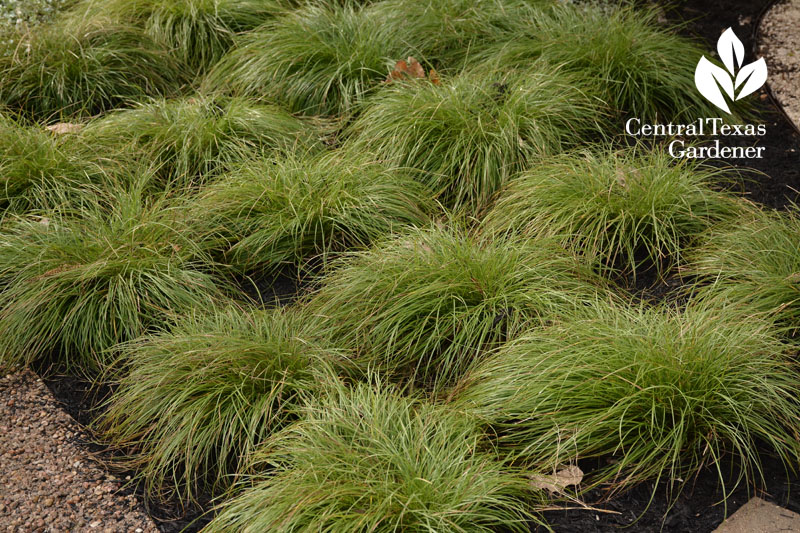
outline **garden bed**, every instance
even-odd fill
[[[234,49],[229,32],[213,36],[205,52],[127,87],[133,99],[155,90],[155,100],[130,112],[111,110],[122,104],[112,94],[91,104],[58,102],[76,117],[109,112],[76,136],[91,146],[117,149],[119,131],[132,132],[112,158],[56,159],[64,175],[84,188],[83,176],[115,175],[108,163],[139,164],[133,153],[160,164],[146,170],[142,187],[159,199],[141,203],[129,189],[81,212],[24,221],[8,248],[33,234],[35,246],[60,251],[44,227],[65,227],[61,240],[78,233],[98,242],[91,250],[96,270],[81,274],[105,280],[105,257],[114,256],[119,272],[152,268],[156,274],[117,288],[126,311],[145,309],[128,332],[129,321],[105,326],[103,299],[61,287],[41,289],[66,306],[77,299],[88,329],[78,318],[67,334],[44,329],[53,318],[32,301],[4,319],[23,334],[9,346],[37,371],[70,416],[118,445],[94,444],[90,448],[144,481],[134,489],[163,531],[200,531],[211,520],[210,489],[223,494],[232,474],[259,472],[261,459],[283,485],[262,481],[235,495],[210,530],[236,529],[251,511],[258,521],[302,513],[291,507],[303,495],[290,476],[308,484],[322,464],[346,488],[360,472],[378,467],[357,457],[388,446],[381,431],[364,431],[364,425],[399,432],[402,451],[481,470],[487,493],[476,493],[477,509],[464,510],[498,530],[515,523],[519,477],[508,476],[479,441],[487,439],[521,463],[553,464],[554,459],[527,446],[525,437],[549,431],[520,415],[498,412],[484,402],[480,387],[503,382],[488,363],[511,364],[519,351],[556,342],[540,329],[558,331],[559,324],[594,324],[599,335],[609,334],[610,356],[625,356],[625,338],[637,339],[650,325],[667,338],[680,321],[703,341],[714,338],[701,310],[650,315],[636,305],[684,304],[696,295],[713,309],[736,291],[715,294],[714,261],[730,261],[711,238],[698,252],[679,235],[633,235],[646,217],[610,232],[603,224],[577,223],[573,212],[597,207],[580,200],[568,209],[545,204],[550,195],[567,200],[571,191],[550,177],[596,175],[623,191],[634,178],[657,188],[665,177],[684,194],[667,217],[678,231],[730,236],[737,228],[725,227],[740,213],[744,231],[774,219],[737,208],[739,192],[754,203],[791,213],[800,191],[800,136],[763,88],[747,120],[767,124],[764,136],[725,137],[728,146],[764,148],[765,158],[712,162],[720,170],[740,169],[743,182],[715,182],[722,174],[690,167],[672,172],[662,153],[624,155],[609,149],[590,156],[575,151],[600,135],[586,118],[601,112],[560,70],[531,80],[484,72],[442,81],[431,65],[405,61],[375,90],[382,77],[348,63],[328,73],[319,57],[301,58],[317,82],[330,74],[342,77],[326,95],[309,88],[291,62],[250,63],[247,55],[269,43],[296,47],[291,31],[252,29]],[[711,531],[754,494],[796,511],[800,509],[793,487],[798,481],[757,430],[752,451],[761,460],[761,475],[727,493],[740,473],[739,457],[725,453],[718,466],[702,466],[715,445],[682,451],[702,459],[676,499],[670,498],[669,479],[656,483],[645,465],[642,480],[617,495],[603,482],[560,511],[558,501],[533,504],[554,531]],[[686,23],[682,33],[703,39],[711,56],[722,29],[733,27],[752,61],[758,22],[771,2],[688,1],[665,11],[666,21]],[[742,344],[719,349],[733,361],[756,359],[754,370],[770,375],[764,349],[797,351],[757,325],[731,325],[728,333]],[[37,275],[13,271],[14,288],[24,300],[43,279],[69,272],[81,261],[43,254],[35,256]],[[203,90],[222,91],[230,79],[235,95],[218,100],[194,97],[163,100],[187,66],[204,73]],[[305,18],[286,16],[289,30],[327,23],[369,25],[368,11],[349,7]],[[622,111],[606,125],[618,128],[615,148],[623,144],[624,118],[637,112],[658,114],[631,93],[600,93]],[[574,441],[600,458],[571,457],[586,473],[613,472],[620,457],[589,441]],[[55,93],[40,100],[18,97],[22,85],[0,95],[35,120],[50,120]],[[319,445],[325,436],[360,430],[367,434],[354,456],[339,456]],[[116,368],[118,351],[133,370],[100,385],[76,376],[76,369]],[[204,417],[227,417],[232,437],[206,429],[194,455],[194,435],[182,431]],[[228,394],[168,397],[157,389],[180,391],[184,383],[219,383]],[[471,135],[498,114],[525,125],[511,135],[501,128],[475,140]],[[425,43],[425,52],[441,64],[462,60],[457,44]],[[248,296],[208,317],[168,306],[179,300],[194,309],[216,308],[225,292]],[[541,111],[541,95],[559,95],[547,104],[556,127],[546,132],[524,118]],[[532,249],[517,246],[519,236],[542,226],[553,232]],[[173,418],[141,422],[129,414],[149,409],[149,398]],[[305,524],[339,516],[323,502],[311,502]],[[443,31],[456,43],[496,22],[482,20],[474,27]],[[521,61],[514,50],[488,48],[481,60]],[[52,201],[47,192],[22,208],[9,197],[10,208],[32,211]],[[176,449],[164,452],[158,431],[179,433]],[[379,69],[381,61],[365,43],[357,60]],[[273,82],[262,88],[240,65],[252,65]],[[171,186],[191,191],[191,202],[171,204]],[[452,456],[444,448],[416,450],[415,439],[453,445]],[[152,230],[117,234],[127,217]],[[480,437],[448,409],[481,421]],[[547,393],[548,386],[523,373],[512,378]],[[280,387],[270,389],[259,379],[241,386],[257,369]],[[373,9],[392,22],[392,1],[386,0]],[[568,373],[565,367],[552,369],[555,379],[594,379]],[[457,486],[459,472],[427,471]],[[451,298],[475,307],[448,315]],[[791,303],[780,307],[784,321],[797,320]],[[441,109],[445,130],[424,117]],[[161,57],[156,38],[140,53]],[[612,319],[581,314],[594,304]],[[251,427],[242,421],[256,408],[264,412]],[[332,368],[347,385],[326,386]],[[267,89],[280,105],[253,99]],[[260,457],[263,434],[276,449]],[[689,342],[672,347],[701,358]],[[342,347],[358,346],[359,357],[344,355]],[[482,497],[498,502],[481,515]],[[592,342],[568,328],[577,345]],[[66,367],[45,363],[64,354]],[[372,513],[353,503],[356,518]],[[164,320],[174,329],[152,333]],[[363,153],[379,153],[380,163],[364,158]],[[342,261],[341,250],[360,250]],[[274,159],[247,161],[251,153]],[[311,314],[295,314],[295,301]],[[384,238],[403,227],[399,240]],[[630,310],[617,297],[636,301]],[[275,508],[262,508],[277,493]],[[582,257],[561,256],[564,247]],[[546,530],[531,519],[530,531]],[[333,117],[347,117],[342,130]],[[169,191],[162,198],[146,188]],[[420,412],[434,422],[419,424]],[[67,195],[55,203],[73,205]],[[141,292],[157,296],[139,302]]]

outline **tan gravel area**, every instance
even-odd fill
[[[135,497],[121,493],[123,482],[107,472],[94,460],[85,445],[79,443],[85,436],[82,429],[58,404],[44,384],[36,375],[26,370],[12,372],[0,368],[0,532],[52,532],[155,533],[159,530],[144,511]]]
[[[800,128],[800,0],[790,0],[776,4],[766,15],[761,22],[760,33],[759,53],[765,58],[769,70],[768,83],[773,93],[793,122]]]

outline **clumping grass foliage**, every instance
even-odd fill
[[[202,70],[214,64],[231,46],[237,33],[253,29],[283,10],[290,2],[275,0],[87,0],[72,10],[90,16],[103,15],[143,28],[152,39],[168,48],[179,59],[193,70]]]
[[[90,123],[81,133],[81,137],[90,148],[116,158],[134,157],[156,167],[162,186],[169,184],[188,184],[212,174],[219,168],[252,157],[294,151],[312,151],[320,146],[323,134],[318,125],[298,119],[275,105],[261,104],[238,98],[212,98],[198,95],[192,97],[170,100],[161,99],[142,104],[134,108],[117,111]]]
[[[658,124],[688,123],[720,114],[694,87],[695,66],[717,43],[696,43],[653,2],[592,0],[0,0],[0,366],[24,366],[91,379],[109,393],[93,425],[147,499],[204,509],[213,532],[526,532],[539,526],[543,498],[533,477],[579,464],[587,473],[579,487],[550,497],[575,501],[598,488],[610,496],[645,481],[672,498],[697,474],[716,471],[724,482],[760,481],[762,454],[777,455],[789,469],[800,465],[800,373],[796,360],[800,322],[800,206],[781,213],[759,209],[735,192],[741,176],[732,170],[669,156],[665,138],[633,144],[621,138],[628,118]],[[725,122],[754,118],[754,96],[736,104]],[[733,481],[721,465],[745,465]]]
[[[139,29],[99,17],[87,21],[67,18],[51,25],[39,26],[15,37],[10,49],[0,50],[0,103],[12,109],[22,111],[32,119],[56,121],[60,118],[93,115],[150,95],[172,94],[181,79],[180,69],[166,49],[156,44]]]
[[[209,533],[234,531],[249,532],[269,531],[404,532],[456,531],[485,532],[498,531],[527,532],[536,519],[526,508],[527,481],[500,461],[493,450],[481,451],[480,438],[469,421],[458,414],[401,396],[384,386],[379,390],[362,383],[351,390],[340,387],[326,397],[307,405],[301,420],[269,443],[259,459],[271,468],[270,473],[221,507],[219,515],[204,529]]]
[[[210,262],[188,237],[184,213],[160,202],[150,206],[136,194],[117,192],[106,202],[98,196],[77,205],[65,201],[65,206],[41,212],[40,216],[14,217],[4,222],[0,240],[0,361],[14,363],[29,363],[38,359],[53,357],[72,371],[93,371],[103,368],[110,358],[109,350],[118,343],[137,337],[152,327],[163,325],[173,313],[194,308],[206,308],[221,297],[219,283],[206,269]]]
[[[439,85],[423,81],[393,84],[372,97],[350,131],[357,146],[362,146],[397,164],[422,171],[422,179],[439,194],[443,203],[449,207],[480,206],[515,173],[543,157],[573,144],[596,129],[600,111],[580,90],[580,82],[538,62],[538,67],[526,75],[504,77],[492,72],[471,73],[445,80]]]
[[[539,15],[539,9],[553,3],[548,0],[382,0],[374,3],[370,10],[378,14],[385,23],[389,25],[410,44],[413,54],[423,57],[437,68],[447,71],[457,71],[469,63],[469,59],[475,52],[504,39],[516,26],[521,17]]]
[[[117,462],[127,468],[136,468],[148,496],[162,498],[178,492],[181,498],[193,499],[198,494],[215,494],[228,486],[242,473],[252,451],[271,434],[295,418],[300,396],[316,389],[321,377],[337,356],[317,343],[311,330],[293,312],[273,311],[245,311],[231,308],[193,316],[181,320],[170,330],[143,337],[122,346],[121,380],[97,426],[105,440],[129,454]]]
[[[783,325],[795,332],[800,326],[800,215],[796,206],[784,213],[753,209],[741,218],[714,227],[707,235],[702,245],[692,253],[688,272],[697,275],[702,282],[696,289],[701,297],[710,298],[715,305],[742,305],[755,311],[775,313]]]
[[[681,160],[677,162],[663,150],[646,151],[640,148],[635,150],[594,152],[584,151],[557,156],[532,167],[510,182],[484,220],[484,228],[494,233],[513,232],[529,236],[554,235],[573,246],[601,268],[635,273],[643,264],[654,265],[661,271],[681,261],[689,243],[715,222],[733,217],[739,210],[731,196],[714,188],[723,180],[720,171]]]
[[[788,465],[797,465],[798,445],[796,429],[800,408],[796,401],[800,388],[798,369],[788,356],[788,346],[779,339],[769,321],[757,315],[747,316],[731,310],[697,306],[683,310],[599,305],[596,318],[575,322],[565,321],[545,329],[530,331],[475,366],[464,380],[456,396],[456,405],[481,417],[498,433],[500,445],[525,460],[548,468],[592,457],[612,457],[616,460],[589,474],[595,482],[606,481],[623,488],[645,479],[662,479],[675,489],[704,466],[716,467],[726,451],[741,458],[748,474],[759,473],[759,439],[775,451]]]
[[[579,78],[595,82],[596,94],[617,111],[644,121],[677,121],[718,115],[717,109],[699,94],[694,83],[694,72],[698,61],[707,50],[658,22],[658,11],[640,6],[636,8],[585,3],[580,5],[560,5],[519,17],[516,26],[497,44],[475,54],[474,61],[485,61],[499,68],[526,68],[533,60],[541,58],[575,73]]]
[[[308,4],[273,20],[242,37],[235,48],[214,67],[204,85],[207,89],[227,91],[246,96],[273,98],[286,104],[292,111],[313,114],[337,114],[347,112],[367,93],[386,77],[396,60],[405,58],[410,52],[392,26],[371,13],[368,7],[360,7],[351,2],[319,2]]]
[[[51,183],[71,183],[77,185],[100,179],[107,167],[89,157],[83,158],[63,140],[37,126],[24,125],[0,113],[0,209],[16,212],[23,212],[31,207],[31,191]]]
[[[335,151],[318,155],[265,159],[246,164],[206,187],[196,202],[198,225],[207,225],[222,238],[220,246],[226,253],[226,261],[244,272],[274,271],[284,265],[302,266],[311,259],[325,261],[331,252],[366,246],[380,237],[409,226],[426,224],[433,209],[430,194],[424,187],[401,171],[376,162],[367,156],[340,151]]]
[[[365,368],[373,368],[398,381],[416,380],[419,384],[436,389],[458,378],[471,361],[481,358],[485,352],[530,327],[537,326],[594,301],[598,290],[592,283],[593,278],[562,250],[548,242],[521,244],[505,239],[485,240],[454,229],[419,229],[379,244],[368,251],[352,254],[325,278],[322,286],[309,303],[309,311],[324,321],[328,334],[338,345],[350,348],[355,354],[355,362]]]

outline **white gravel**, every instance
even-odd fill
[[[761,38],[759,45],[759,52],[766,60],[769,71],[768,83],[773,93],[781,104],[792,121],[800,128],[800,0],[790,0],[776,4],[765,16],[760,27]]]
[[[39,533],[48,532],[157,533],[158,529],[134,496],[120,493],[123,482],[105,471],[91,457],[85,445],[80,444],[79,438],[85,437],[82,428],[61,408],[40,379],[28,370],[14,371],[0,369],[0,532],[6,531]]]
[[[5,26],[20,28],[51,20],[62,6],[65,0],[0,0],[0,27]]]

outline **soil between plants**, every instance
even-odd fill
[[[544,517],[556,532],[612,532],[624,527],[637,532],[674,532],[701,533],[713,531],[722,521],[755,494],[784,507],[800,513],[800,500],[797,496],[798,475],[788,475],[778,460],[765,455],[762,459],[764,483],[756,483],[756,487],[743,483],[728,497],[726,510],[716,470],[707,469],[689,482],[671,508],[665,485],[659,486],[653,497],[653,483],[647,483],[609,499],[599,490],[585,495],[587,503],[605,511],[576,509],[546,511]],[[758,171],[745,173],[741,191],[752,200],[780,210],[800,199],[800,136],[764,90],[757,99],[755,122],[767,124],[764,137],[727,137],[721,140],[728,146],[766,146],[764,159],[733,160],[710,162],[717,165]],[[742,0],[688,0],[666,10],[668,20],[687,23],[683,32],[706,42],[710,55],[716,48],[716,40],[725,28],[732,27],[745,46],[749,62],[755,59],[757,25],[762,15],[773,2]],[[97,407],[109,390],[92,391],[88,381],[52,374],[44,382],[70,415],[85,426],[98,414]],[[178,505],[168,503],[147,508],[162,532],[199,531],[206,520],[193,521],[203,513],[201,509],[182,514]],[[266,305],[290,302],[299,287],[286,275],[272,284],[259,279],[256,293]],[[654,276],[641,276],[625,283],[632,292],[648,299],[660,299],[679,286],[679,280],[658,281]],[[735,478],[736,467],[729,462],[725,465],[729,480]],[[532,525],[532,531],[545,531]]]
[[[571,509],[546,511],[542,515],[556,533],[598,533],[619,532],[621,528],[638,533],[710,533],[752,497],[756,496],[796,512],[800,511],[800,478],[795,474],[789,474],[777,459],[766,455],[761,458],[764,483],[757,477],[750,485],[743,481],[732,491],[740,468],[730,460],[724,460],[721,467],[726,481],[725,485],[729,493],[726,503],[722,501],[724,494],[717,472],[707,469],[688,481],[684,489],[674,502],[667,498],[668,488],[666,483],[659,484],[653,497],[654,482],[644,483],[625,493],[610,498],[601,490],[592,491],[584,496],[584,502],[598,510],[576,509],[574,504]],[[547,530],[539,527],[535,532],[542,533]]]
[[[743,191],[749,199],[777,209],[785,208],[792,202],[797,203],[800,199],[800,136],[764,87],[758,94],[755,111],[757,118],[750,122],[766,124],[766,134],[762,137],[743,136],[721,138],[721,142],[725,145],[736,147],[759,146],[765,147],[763,159],[735,159],[709,162],[713,164],[741,169],[744,176]],[[667,15],[671,22],[685,23],[683,33],[706,43],[709,55],[716,56],[716,44],[720,34],[730,27],[743,43],[746,51],[745,62],[755,61],[758,55],[756,37],[761,18],[775,0],[714,0],[708,1],[690,0],[679,3],[677,7],[668,11]],[[748,168],[757,171],[748,173]]]
[[[754,494],[793,511],[800,510],[797,484],[800,479],[796,473],[788,473],[777,459],[766,455],[762,459],[763,479],[757,478],[750,484],[742,483],[728,496],[727,506],[722,502],[724,495],[716,470],[706,469],[688,483],[671,507],[666,484],[662,483],[653,495],[654,483],[646,483],[610,499],[599,489],[584,496],[586,503],[606,512],[577,509],[546,511],[543,517],[557,533],[566,532],[594,533],[618,531],[622,528],[637,532],[690,533],[712,532]],[[800,200],[800,136],[766,90],[761,90],[756,106],[754,123],[766,124],[766,134],[762,137],[727,137],[720,140],[727,146],[762,146],[766,148],[764,159],[708,161],[715,165],[740,169],[743,177],[742,192],[751,200],[780,210]],[[724,0],[701,1],[692,0],[683,2],[666,13],[671,22],[685,23],[684,33],[705,42],[710,54],[715,54],[717,38],[730,26],[744,44],[749,62],[755,60],[757,24],[774,1]],[[629,290],[646,299],[662,299],[680,284],[675,278],[659,281],[651,274],[627,282]],[[736,465],[727,460],[723,467],[729,485],[739,471]]]

